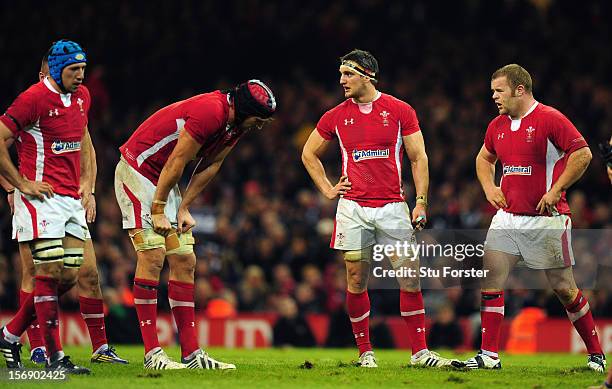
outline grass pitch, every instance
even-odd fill
[[[198,388],[203,387],[224,388],[289,388],[297,387],[338,388],[342,387],[361,388],[387,388],[394,387],[427,388],[517,388],[525,389],[556,388],[585,388],[603,383],[605,376],[587,369],[585,355],[553,354],[539,354],[531,356],[516,356],[502,355],[503,367],[502,371],[463,371],[408,367],[409,351],[381,350],[376,351],[379,369],[363,369],[353,366],[357,352],[352,349],[277,349],[243,350],[209,349],[212,357],[237,364],[237,371],[199,371],[194,370],[164,371],[143,370],[142,348],[138,346],[117,346],[119,355],[130,360],[130,365],[89,364],[90,348],[69,347],[65,350],[74,362],[92,368],[91,376],[71,377],[65,382],[24,382],[6,381],[0,382],[0,387],[10,388],[72,387],[89,389],[100,388],[108,389],[149,388]],[[176,360],[180,360],[180,351],[176,348],[167,348],[166,352]],[[442,355],[465,359],[473,354],[454,354],[442,351]],[[27,361],[28,369],[35,366]],[[27,352],[21,355],[26,358]]]

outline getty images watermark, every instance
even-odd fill
[[[482,258],[484,254],[484,243],[475,244],[469,243],[444,244],[440,243],[428,243],[424,241],[417,243],[413,241],[398,241],[388,244],[375,244],[372,248],[372,261],[380,263],[373,266],[372,271],[373,276],[377,278],[393,278],[397,277],[420,278],[483,278],[487,276],[489,271],[472,267],[466,268],[460,268],[456,266],[442,266],[434,267],[427,265],[416,266],[417,260],[431,258],[451,258],[458,262],[462,262],[468,258]],[[386,258],[390,258],[392,269],[385,269],[381,262]]]
[[[370,279],[368,285],[369,289],[397,289],[402,282],[419,279],[421,289],[443,289],[447,288],[480,289],[487,278],[493,275],[490,269],[496,269],[496,261],[505,260],[498,255],[486,256],[489,250],[511,253],[518,261],[509,272],[504,287],[508,289],[527,289],[542,290],[551,288],[544,269],[572,266],[574,277],[579,288],[595,290],[612,290],[612,251],[609,246],[612,239],[612,228],[596,229],[534,229],[496,230],[492,233],[486,229],[453,230],[449,229],[427,229],[414,234],[410,231],[396,230],[375,234],[366,230],[362,235],[363,247],[371,247]]]

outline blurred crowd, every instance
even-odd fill
[[[595,156],[586,174],[568,193],[575,229],[601,229],[611,228],[610,188],[596,144],[610,138],[612,119],[611,53],[608,42],[612,4],[606,1],[577,4],[570,1],[540,0],[470,1],[454,2],[356,0],[302,2],[291,0],[278,3],[252,0],[239,2],[187,1],[177,8],[169,1],[153,7],[142,1],[43,5],[26,1],[0,7],[0,47],[4,60],[0,62],[0,106],[4,109],[23,90],[36,81],[40,59],[53,40],[66,37],[81,43],[90,58],[86,78],[93,100],[89,126],[97,152],[98,172],[96,195],[99,215],[92,229],[105,301],[110,310],[133,305],[131,290],[136,254],[125,232],[121,230],[121,215],[112,189],[119,147],[146,117],[164,105],[195,94],[229,86],[252,77],[261,78],[273,88],[280,106],[274,122],[262,131],[249,133],[241,140],[191,211],[196,219],[196,307],[212,317],[227,317],[239,312],[278,312],[291,323],[307,313],[343,314],[346,283],[342,258],[329,248],[336,203],[322,198],[311,182],[300,160],[301,148],[320,116],[343,99],[338,82],[338,57],[356,47],[372,51],[381,65],[379,89],[406,101],[416,109],[425,138],[430,167],[429,229],[470,229],[487,228],[494,211],[487,203],[474,174],[474,158],[481,146],[487,124],[496,114],[489,87],[490,73],[507,63],[517,62],[532,72],[535,98],[564,112],[583,133]],[[0,307],[4,310],[16,309],[19,283],[19,261],[15,243],[10,240],[11,216],[4,198],[0,202]],[[450,341],[454,341],[444,328],[457,317],[468,317],[479,311],[479,293],[471,289],[425,290],[426,308]],[[507,294],[507,316],[512,316],[526,306],[540,306],[553,316],[565,313],[550,291],[514,288]],[[398,291],[376,290],[371,293],[373,317],[398,314]],[[612,316],[612,296],[606,290],[588,292],[595,316]],[[336,180],[340,170],[340,154],[336,144],[323,156],[328,175]],[[408,204],[413,206],[414,192],[408,163],[404,163],[404,181]],[[63,310],[78,309],[75,290],[64,297]],[[169,310],[164,287],[168,269],[162,274],[160,308]],[[597,261],[586,252],[575,252],[577,261]],[[21,40],[13,37],[26,26],[34,26]]]

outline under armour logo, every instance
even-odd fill
[[[195,327],[195,322],[192,322],[190,323],[191,327]]]
[[[344,124],[346,125],[350,124],[354,124],[354,119],[352,118],[350,119],[344,119]]]
[[[361,333],[358,333],[354,334],[354,336],[356,339],[361,337],[365,337],[365,335],[362,331]]]
[[[594,328],[592,331],[592,336],[596,336],[597,334],[596,330]]]
[[[49,117],[53,117],[54,115],[57,116],[59,115],[59,111],[56,107],[56,109],[52,110],[54,109],[49,110]]]
[[[140,322],[142,327],[146,326],[144,325],[149,325],[153,324],[151,322],[151,320],[144,320],[146,321],[142,321]]]
[[[424,327],[422,328],[417,328],[417,333],[425,332],[425,328]]]
[[[497,139],[499,140],[504,138],[504,133],[499,133]]]
[[[481,333],[485,333],[486,329],[484,328],[482,328],[481,331]]]

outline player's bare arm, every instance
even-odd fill
[[[78,193],[84,201],[87,201],[87,198],[91,192],[92,185],[91,180],[92,175],[91,166],[91,142],[87,128],[85,128],[83,134],[81,141],[80,162],[80,166],[81,172],[79,180],[79,189]]]
[[[330,143],[320,135],[315,128],[309,137],[303,149],[302,156],[302,160],[309,174],[317,187],[328,199],[332,200],[339,196],[343,195],[350,190],[351,184],[347,176],[342,176],[339,181],[334,187],[327,177],[322,163],[320,157]]]
[[[9,205],[9,207],[12,215],[14,212],[14,188],[1,174],[0,176],[0,185],[6,192],[7,190],[7,202]]]
[[[0,173],[10,184],[21,192],[25,194],[34,196],[42,200],[45,196],[49,197],[53,196],[53,187],[49,184],[45,182],[41,182],[31,181],[21,176],[19,172],[11,160],[6,143],[8,140],[13,138],[13,134],[7,126],[0,122]]]
[[[507,202],[501,188],[496,186],[494,181],[495,175],[495,165],[497,161],[497,157],[488,151],[484,145],[483,145],[476,158],[476,170],[477,176],[485,193],[487,201],[496,209],[504,208],[507,207]]]
[[[542,197],[537,206],[537,211],[541,214],[552,214],[556,212],[556,206],[560,199],[563,192],[565,191],[583,175],[587,168],[592,158],[592,153],[588,147],[582,147],[569,155],[566,167],[558,179],[552,186],[550,190]]]
[[[170,191],[178,182],[183,173],[186,165],[195,158],[201,146],[188,132],[183,130],[181,131],[176,145],[161,172],[155,194],[151,211],[152,221],[154,227],[154,231],[164,236],[172,230],[171,225],[164,213],[165,205]]]
[[[7,202],[9,205],[9,207],[12,215],[14,212],[14,193],[15,187],[7,181],[1,173],[0,175],[0,184],[7,193]],[[10,138],[4,141],[7,149],[14,143],[14,138]]]
[[[428,159],[425,148],[424,140],[421,130],[414,133],[403,137],[403,141],[406,152],[411,164],[411,168],[417,199],[416,204],[412,213],[412,224],[419,230],[423,228],[427,221],[427,197],[429,182]]]
[[[79,195],[81,196],[82,202],[85,209],[87,223],[94,223],[96,215],[96,203],[94,194],[95,190],[95,184],[97,176],[97,163],[95,150],[87,125],[84,130],[84,135],[82,141],[82,149],[87,149],[87,153],[89,154],[89,158],[83,155],[81,157],[81,171]]]
[[[181,203],[179,207],[177,217],[178,225],[177,229],[179,233],[186,232],[195,226],[195,221],[189,211],[189,206],[205,188],[208,184],[217,174],[225,158],[233,147],[226,147],[207,165],[203,158],[198,163],[186,190],[182,197]]]

